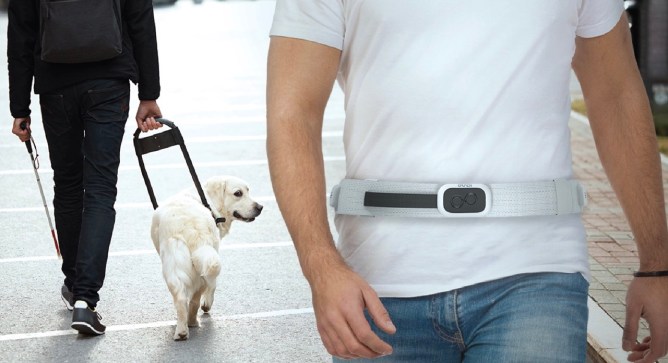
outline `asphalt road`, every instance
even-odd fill
[[[9,114],[7,76],[0,77],[0,99],[2,119],[0,137],[0,312],[0,362],[322,362],[330,360],[319,339],[311,306],[309,289],[301,273],[291,240],[277,207],[270,183],[265,151],[265,86],[268,33],[274,8],[273,1],[205,1],[200,5],[182,0],[175,5],[155,9],[161,65],[162,95],[159,101],[164,116],[179,125],[200,180],[216,175],[235,175],[249,182],[252,196],[266,207],[254,223],[235,222],[229,235],[222,242],[221,254],[224,267],[219,279],[215,302],[210,315],[202,317],[202,327],[191,329],[190,339],[181,343],[172,340],[176,316],[171,297],[162,278],[159,258],[150,241],[149,229],[152,210],[132,145],[132,134],[136,127],[133,116],[128,120],[122,153],[116,224],[106,278],[98,307],[108,331],[104,336],[91,338],[80,336],[69,327],[71,316],[59,299],[62,276],[29,157],[24,146],[10,132],[12,119]],[[193,185],[180,152],[173,148],[144,156],[158,200]],[[341,138],[343,125],[342,94],[336,89],[327,109],[323,135],[328,187],[334,185],[345,173]],[[39,151],[40,173],[50,211],[54,185],[36,96],[33,100],[33,133]],[[0,26],[4,32],[7,26],[7,13],[0,13]],[[133,86],[132,116],[137,107],[136,90]],[[6,49],[6,37],[0,37],[0,49]]]

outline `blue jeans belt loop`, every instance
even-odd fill
[[[343,179],[340,184],[335,186],[330,195],[330,204],[337,214],[364,216],[435,217],[514,217],[576,214],[582,212],[587,203],[587,193],[577,180],[559,179],[537,182],[489,184],[467,183],[453,184],[417,183],[371,180]]]

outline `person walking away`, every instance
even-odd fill
[[[40,34],[40,7],[50,5],[43,0],[10,0],[8,7],[8,57],[10,112],[14,119],[12,131],[23,142],[29,140],[31,119],[31,89],[34,78],[34,92],[39,95],[40,109],[54,176],[54,210],[55,222],[62,255],[62,271],[65,276],[61,294],[69,311],[74,309],[71,327],[84,334],[97,335],[106,332],[96,308],[105,276],[109,248],[115,221],[115,208],[120,149],[130,105],[130,81],[138,85],[139,103],[135,119],[139,128],[145,132],[161,127],[154,119],[162,115],[157,102],[160,92],[158,56],[155,25],[151,0],[120,0],[115,4],[120,5],[122,46],[118,54],[108,59],[78,63],[61,63],[42,60],[42,42],[45,35]]]

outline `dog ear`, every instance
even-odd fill
[[[205,187],[208,195],[214,200],[208,202],[211,203],[219,204],[224,201],[227,184],[225,180],[221,178],[212,178],[205,183]]]
[[[226,194],[227,187],[227,183],[226,180],[222,180],[221,178],[220,183],[219,191],[220,195],[220,200],[224,200],[224,198]]]

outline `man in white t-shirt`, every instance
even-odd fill
[[[570,109],[569,78],[572,65],[582,85],[599,154],[637,240],[642,272],[668,271],[668,238],[659,159],[646,96],[636,67],[621,1],[604,0],[490,1],[321,0],[277,0],[268,65],[268,158],[277,200],[296,247],[305,277],[311,286],[318,329],[326,349],[338,359],[387,357],[391,361],[580,362],[585,360],[587,315],[588,257],[584,229],[577,209],[546,212],[543,204],[564,205],[559,182],[573,178],[568,122]],[[345,93],[345,126],[346,180],[370,188],[404,188],[401,201],[372,218],[364,213],[384,209],[352,193],[343,198],[344,184],[333,193],[339,239],[335,247],[327,220],[321,136],[324,109],[336,78]],[[624,347],[643,362],[653,361],[668,351],[668,276],[635,278],[629,287]],[[478,187],[469,203],[483,209],[455,219],[445,201],[428,205],[439,218],[427,218],[402,202],[413,203],[421,189],[447,184],[471,194],[467,186]],[[640,314],[649,321],[652,341],[636,343]],[[537,202],[531,192],[551,184],[552,195]],[[363,212],[339,212],[343,203],[364,203]],[[502,191],[510,194],[499,200]]]

